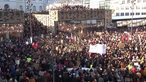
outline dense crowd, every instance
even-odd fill
[[[60,23],[58,26],[58,30],[63,31],[70,32],[80,29],[82,29],[92,26],[90,25],[77,24],[73,24],[69,23],[70,24],[64,23]]]
[[[129,28],[110,29],[104,30],[102,28],[98,30],[98,29],[89,28],[88,30],[80,29],[76,32],[65,33],[59,32],[56,34],[46,31],[45,27],[40,23],[37,22],[35,18],[31,18],[32,25],[33,39],[33,43],[29,43],[26,39],[30,37],[30,20],[26,18],[24,26],[24,32],[23,36],[16,39],[5,40],[0,43],[0,82],[142,82],[146,81],[146,29],[144,26],[142,27],[133,28],[133,33],[130,32],[128,37],[124,35],[125,31],[128,34]],[[94,45],[95,44],[106,44],[106,54],[89,53],[90,44]],[[81,27],[82,29],[82,25],[76,25],[76,28]],[[74,27],[74,25],[69,25],[69,28]],[[30,16],[26,14],[26,17]],[[42,36],[40,35],[45,34]]]
[[[72,11],[75,10],[86,10],[87,8],[83,6],[79,5],[74,6],[66,5],[58,9],[61,10],[69,11],[72,10]]]
[[[63,31],[71,31],[68,33],[63,32],[59,32],[56,34],[52,33],[48,30],[32,16],[30,20],[29,14],[25,14],[24,33],[22,37],[6,40],[0,41],[0,82],[145,82],[146,80],[146,26],[138,27],[133,27],[132,34],[129,28],[105,29],[101,28],[101,29],[87,28],[85,29],[86,26],[78,24],[77,25],[71,24],[60,24],[59,29]],[[92,44],[106,44],[106,54],[93,53],[89,52],[90,46]],[[85,10],[86,8],[82,6],[64,6],[61,10]],[[29,43],[28,39],[31,35],[30,34],[30,21],[31,23],[33,38],[33,43]],[[23,30],[17,28],[17,25],[16,28],[12,27],[11,29],[18,30]],[[4,9],[10,11],[16,11],[18,10]],[[72,32],[75,28],[79,31]],[[46,11],[43,12],[46,13]]]
[[[31,36],[30,31],[31,28],[32,28],[32,32],[33,32],[32,34],[33,34],[33,36],[40,36],[41,34],[47,34],[47,27],[43,25],[42,23],[39,22],[34,16],[27,13],[24,14],[24,17],[25,19],[24,19],[25,21],[23,26],[24,28],[23,38],[29,38],[29,36]],[[31,24],[31,25],[30,24]],[[31,28],[30,27],[31,27]]]
[[[56,9],[58,10],[65,11],[70,11],[79,10],[83,11],[81,10],[86,10],[90,8],[80,5],[75,4],[65,5],[67,4],[62,5],[64,4],[60,4],[60,6],[58,5],[57,7],[56,4],[54,8],[53,7],[49,9],[53,9],[51,10],[55,9],[56,11]],[[51,7],[51,6],[50,5],[50,7]]]
[[[146,77],[146,63],[145,65],[146,59],[146,28],[142,27],[137,27],[139,28],[134,29],[131,35],[131,39],[127,40],[125,36],[123,40],[122,38],[124,31],[128,31],[128,29],[115,29],[103,31],[83,31],[78,34],[76,33],[67,34],[59,32],[58,34],[54,34],[50,32],[49,34],[43,37],[34,37],[34,40],[32,44],[27,43],[24,38],[15,39],[0,42],[0,63],[1,61],[0,68],[0,82],[56,82],[144,82]],[[107,49],[106,54],[101,54],[89,53],[89,44],[107,44]],[[121,42],[124,44],[124,47],[119,46]],[[42,33],[41,30],[37,30],[38,33]]]

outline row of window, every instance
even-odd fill
[[[143,13],[136,12],[138,13],[116,13],[116,16],[129,16],[132,15],[130,16],[135,15],[146,15],[146,12],[141,12]]]
[[[4,7],[4,9],[8,9],[12,7],[9,6],[9,4],[5,4]],[[19,7],[19,10],[23,10],[26,9],[27,11],[27,6],[25,9],[21,4]],[[32,11],[37,11],[35,4],[32,8]],[[39,6],[39,11],[42,11],[43,9],[43,7],[41,6]]]
[[[122,10],[126,9],[125,10],[138,9],[146,9],[146,6],[140,7],[141,6],[136,6],[136,8],[132,8],[132,7],[127,6],[124,8],[125,7],[117,7],[116,10]]]

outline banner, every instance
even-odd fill
[[[129,42],[127,41],[132,40],[130,33],[126,32],[125,31],[122,35],[122,41],[126,41]]]
[[[94,45],[90,45],[89,52],[92,53],[105,54],[106,52],[106,45],[104,44],[98,44]]]
[[[141,42],[141,38],[139,34],[138,33],[138,37],[140,45],[143,44]]]
[[[117,46],[119,47],[117,48],[124,48],[125,46],[125,44],[121,42],[119,42]]]

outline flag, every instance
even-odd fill
[[[122,41],[130,42],[128,41],[132,40],[131,37],[131,36],[128,32],[124,32],[122,35]]]
[[[31,62],[32,59],[31,58],[27,58],[27,61],[28,63]]]
[[[139,34],[138,37],[140,45],[141,45],[141,38]]]
[[[38,42],[35,43],[34,41],[32,44],[32,47],[36,50],[38,47]]]
[[[73,34],[71,32],[71,39],[73,39]]]
[[[73,39],[73,41],[76,42],[77,40],[77,38],[74,34]]]
[[[70,39],[75,42],[77,41],[77,38],[75,34],[74,36],[71,32],[71,36]]]
[[[90,69],[94,68],[93,67],[93,64],[90,64]]]

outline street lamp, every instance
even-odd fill
[[[131,5],[132,15],[131,13],[132,16],[131,21],[132,19],[131,30],[131,35],[133,31],[133,21],[134,11],[135,1],[137,0],[131,0],[132,7]]]
[[[30,43],[32,43],[33,39],[32,26],[32,24],[31,17],[32,19],[31,15],[32,11],[32,7],[33,3],[32,5],[31,0],[27,0],[26,2],[27,8],[27,10],[29,14],[29,21],[30,33]]]

